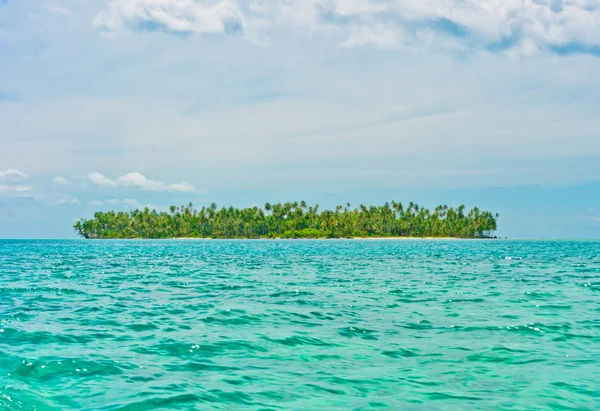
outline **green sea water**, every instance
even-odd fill
[[[565,409],[590,410],[600,408],[600,241],[88,241],[6,241],[0,241],[0,409],[15,410],[213,410],[362,410]]]

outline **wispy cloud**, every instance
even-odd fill
[[[142,204],[137,200],[128,198],[122,199],[112,198],[114,199],[109,199],[104,202],[97,200],[88,202],[88,205],[93,206],[101,206],[105,204],[103,203],[109,204],[112,206],[119,206],[127,210],[133,210],[137,209],[142,210],[145,208],[147,208],[151,210],[164,211],[167,209],[164,207],[158,206],[150,203],[146,204]]]
[[[380,25],[373,25],[371,26],[364,26],[355,28],[349,35],[346,41],[340,43],[344,46],[349,47],[368,45],[384,46],[388,47],[398,45],[398,35],[393,29]]]
[[[70,196],[63,196],[65,197],[60,197],[56,199],[46,200],[46,203],[52,205],[76,205],[80,203],[78,199]]]
[[[16,181],[25,179],[29,178],[29,175],[19,170],[15,169],[8,169],[4,170],[0,170],[0,179],[4,179]]]
[[[13,186],[9,185],[0,185],[0,193],[23,193],[32,190],[32,187],[28,186],[20,185]]]
[[[123,187],[138,188],[143,190],[152,191],[177,192],[192,192],[196,191],[193,185],[186,182],[168,184],[160,181],[150,180],[140,173],[136,172],[132,172],[119,177],[115,179],[111,179],[98,172],[93,172],[88,175],[89,180],[99,186],[112,187]]]
[[[4,180],[13,184],[0,184],[0,194],[17,195],[25,193],[34,189],[30,186],[18,184],[16,183],[20,181],[31,177],[27,174],[17,169],[8,169],[4,170],[0,170],[0,180]]]
[[[596,222],[600,222],[600,216],[581,213],[579,212],[572,213],[579,218],[581,218],[590,221]],[[596,214],[597,210],[593,208],[591,208],[586,211],[589,213]]]
[[[27,192],[33,189],[32,187],[24,185],[15,185],[15,183],[30,177],[29,175],[19,170],[15,169],[7,169],[5,170],[0,170],[0,180],[5,180],[13,183],[14,184],[4,184],[0,185],[0,193],[5,194],[19,194]]]
[[[72,10],[68,8],[65,7],[52,4],[49,4],[42,7],[46,10],[53,13],[63,15],[67,15],[69,16],[73,14]]]
[[[70,184],[69,180],[64,177],[60,176],[59,176],[52,178],[52,182],[57,185],[68,185]]]
[[[568,51],[593,53],[600,45],[597,28],[600,24],[600,5],[597,0],[536,1],[516,0],[396,0],[275,0],[269,1],[215,0],[110,0],[107,9],[95,16],[93,25],[113,33],[141,30],[159,30],[183,33],[225,33],[242,31],[249,39],[261,37],[255,33],[278,29],[293,29],[297,32],[338,37],[337,43],[347,46],[407,44],[435,41],[431,36],[459,38],[465,47],[495,51],[511,51],[521,54],[544,50],[556,53]]]
[[[145,207],[145,206],[141,204],[141,203],[134,199],[125,199],[121,202],[125,205],[132,208],[136,209],[140,209]]]
[[[244,16],[239,6],[232,0],[210,1],[178,0],[110,0],[107,9],[94,17],[93,24],[97,27],[112,32],[122,32],[128,30],[159,30],[183,33],[210,33],[217,34],[243,30]]]

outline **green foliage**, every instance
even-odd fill
[[[328,236],[320,230],[313,228],[305,228],[301,230],[289,230],[285,232],[282,236],[282,238],[289,239],[312,239],[325,238]]]
[[[361,205],[353,210],[349,204],[330,210],[320,210],[319,205],[309,206],[304,201],[291,203],[265,204],[264,208],[255,207],[239,209],[231,207],[219,209],[215,203],[197,210],[192,205],[170,208],[170,213],[147,209],[128,212],[97,212],[91,220],[82,219],[74,225],[76,233],[85,238],[150,238],[154,239],[169,238],[318,238],[379,237],[437,237],[482,238],[491,237],[497,228],[497,215],[474,208],[466,213],[464,204],[455,209],[444,205],[436,207],[433,212],[412,202],[406,207],[401,203],[393,201],[378,207]]]

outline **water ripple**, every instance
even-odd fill
[[[15,410],[85,409],[89,410],[216,409],[228,410],[391,409],[416,410],[441,409],[597,409],[600,399],[600,242],[554,241],[0,241],[0,409]]]

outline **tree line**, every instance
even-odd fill
[[[445,237],[468,238],[491,238],[497,228],[498,215],[475,207],[467,211],[464,205],[454,208],[442,204],[431,211],[412,202],[405,206],[400,202],[387,202],[382,206],[359,206],[353,209],[349,203],[344,206],[339,205],[332,210],[321,210],[319,205],[310,206],[302,201],[275,204],[267,203],[263,207],[233,208],[220,208],[215,204],[197,209],[191,204],[179,207],[171,206],[168,212],[145,209],[128,212],[96,212],[93,219],[82,219],[74,225],[75,232],[81,237],[104,239],[131,239],[136,238],[155,239],[178,238],[331,238],[371,237]]]

